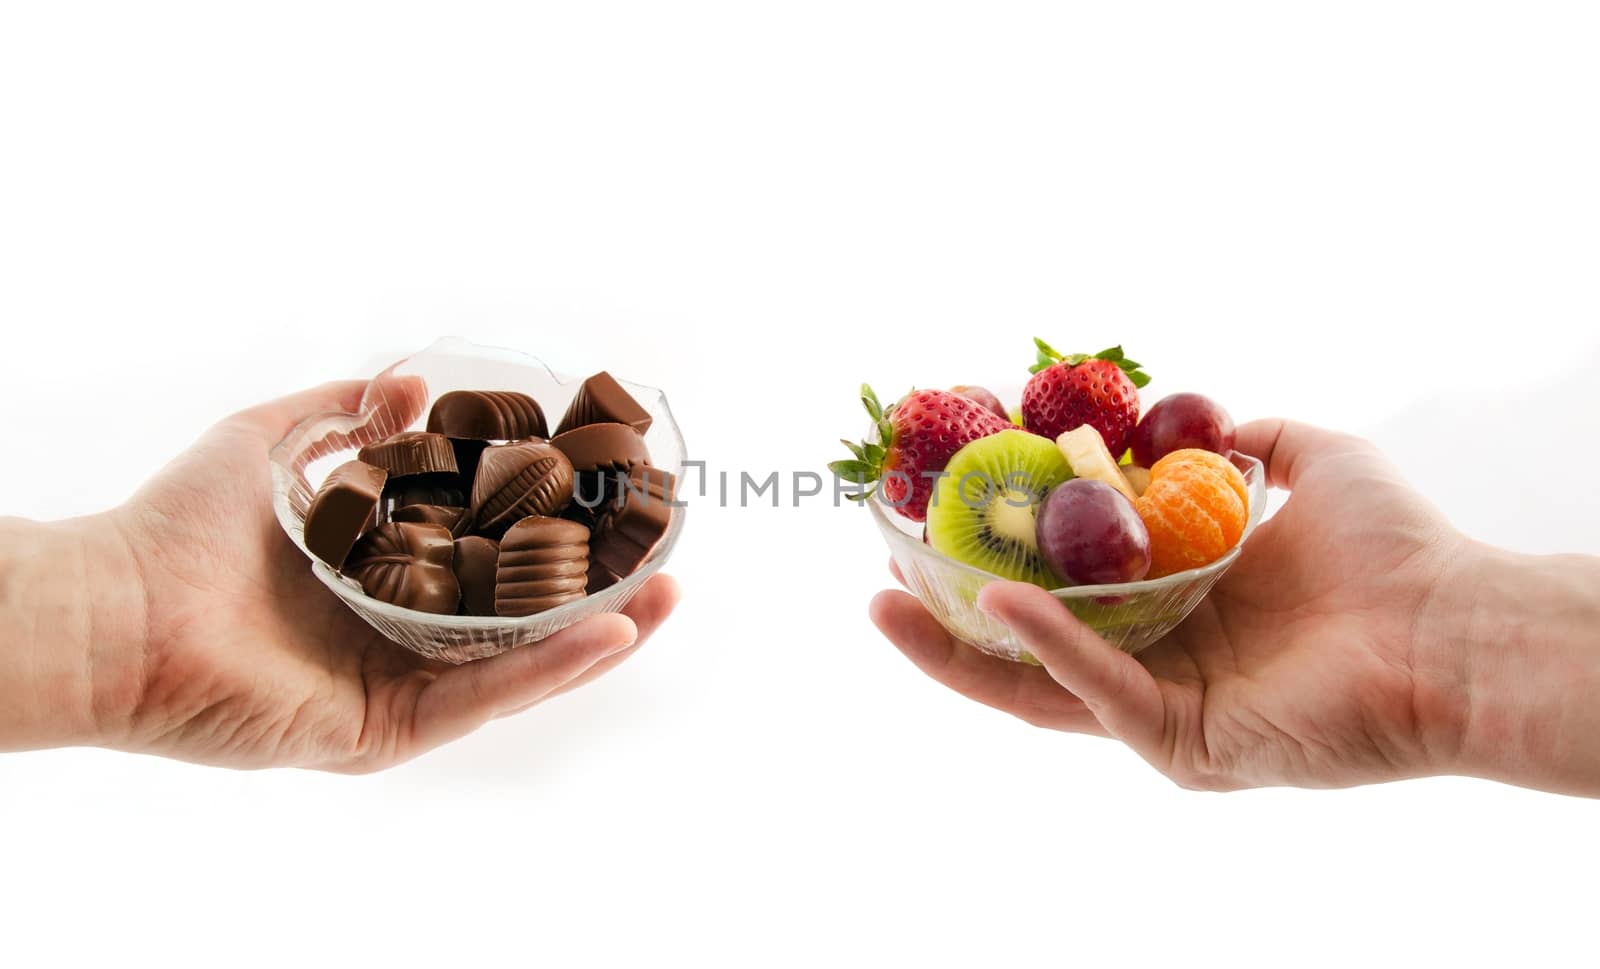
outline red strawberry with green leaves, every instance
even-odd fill
[[[861,401],[877,428],[877,441],[843,442],[854,457],[829,464],[829,468],[842,479],[862,485],[862,492],[851,499],[868,497],[873,489],[867,486],[876,481],[884,499],[902,515],[914,521],[924,521],[934,484],[954,453],[972,441],[1014,426],[972,399],[944,390],[915,390],[885,410],[869,386],[861,386]]]
[[[1127,449],[1140,414],[1139,390],[1151,380],[1134,361],[1127,359],[1119,345],[1091,356],[1080,354],[1064,356],[1037,337],[1038,361],[1030,370],[1034,375],[1024,389],[1020,408],[1025,429],[1052,439],[1087,423],[1101,433],[1109,452],[1120,457]]]

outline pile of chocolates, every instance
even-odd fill
[[[670,521],[675,485],[673,475],[652,466],[643,436],[652,422],[649,413],[606,372],[586,379],[551,437],[541,405],[526,394],[508,391],[456,391],[441,396],[430,411],[425,431],[406,431],[362,448],[357,459],[333,469],[312,499],[304,525],[305,544],[313,554],[360,585],[367,595],[402,607],[434,614],[515,617],[537,614],[608,588],[641,567],[664,535]]]

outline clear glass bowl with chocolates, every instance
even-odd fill
[[[589,616],[619,611],[670,555],[684,526],[685,508],[676,487],[686,458],[683,439],[662,391],[598,373],[582,379],[559,375],[529,355],[447,338],[393,366],[370,383],[357,412],[320,414],[303,422],[271,451],[275,511],[288,536],[307,555],[318,578],[385,637],[429,658],[457,664],[530,645]]]

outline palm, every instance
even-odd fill
[[[248,413],[217,426],[121,509],[146,585],[148,641],[130,745],[186,759],[242,767],[289,765],[360,771],[388,766],[468,732],[480,724],[593,678],[621,661],[670,612],[676,593],[669,579],[652,580],[630,606],[628,617],[602,616],[559,633],[537,646],[458,668],[431,662],[386,641],[328,592],[278,526],[270,507],[267,444],[305,413],[278,405],[283,414]],[[334,392],[350,410],[352,386]]]
[[[1314,453],[1278,454],[1273,473],[1275,483],[1293,482],[1293,496],[1251,539],[1237,564],[1179,629],[1138,656],[1148,676],[1102,643],[1058,642],[1085,638],[1052,598],[1028,587],[996,588],[988,605],[1031,643],[1039,637],[1049,671],[991,664],[963,644],[933,640],[929,626],[904,612],[905,601],[891,597],[876,607],[881,626],[922,667],[961,692],[1049,727],[1117,735],[1170,775],[1191,786],[1219,788],[1288,783],[1309,786],[1340,786],[1397,776],[1418,760],[1429,692],[1414,673],[1412,627],[1441,569],[1441,552],[1453,534],[1437,513],[1411,490],[1377,451],[1358,439],[1323,434]],[[1270,459],[1276,439],[1258,429],[1249,442]],[[1141,709],[1134,715],[1120,709],[1131,700]],[[1077,685],[1088,706],[1062,684]]]

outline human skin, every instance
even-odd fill
[[[1271,486],[1291,490],[1286,504],[1251,536],[1239,560],[1177,630],[1133,658],[1108,645],[1041,588],[997,581],[980,595],[978,607],[1009,626],[1043,666],[1000,661],[948,635],[912,596],[898,590],[881,593],[870,606],[875,623],[923,672],[957,692],[1043,727],[1115,738],[1186,789],[1223,790],[1279,785],[1328,788],[1439,774],[1471,775],[1561,793],[1600,797],[1600,559],[1579,555],[1529,556],[1496,549],[1462,535],[1406,481],[1376,447],[1360,438],[1287,421],[1269,419],[1239,429],[1237,448],[1264,461]]]
[[[646,582],[623,614],[593,617],[526,648],[455,667],[423,659],[385,640],[325,589],[279,527],[271,508],[268,450],[307,415],[356,409],[367,383],[343,381],[244,411],[218,424],[121,507],[87,518],[51,523],[0,518],[0,751],[87,744],[239,768],[292,766],[362,773],[391,766],[596,678],[630,657],[671,613],[679,595],[674,581],[659,575]],[[397,407],[419,408],[421,395],[393,394]],[[395,414],[402,425],[415,413]]]

